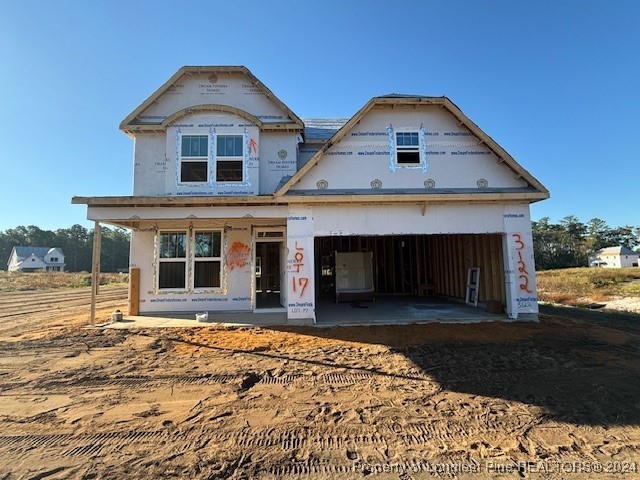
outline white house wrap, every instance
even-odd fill
[[[140,273],[136,309],[139,313],[216,311],[283,312],[289,322],[315,323],[318,302],[335,298],[336,252],[364,252],[373,265],[367,268],[367,285],[373,284],[374,294],[401,295],[405,298],[432,293],[442,298],[463,301],[468,269],[479,268],[479,309],[502,303],[505,315],[513,319],[537,320],[538,311],[529,204],[549,197],[549,191],[445,97],[390,95],[373,98],[349,120],[301,120],[244,67],[183,67],[124,120],[119,127],[134,140],[133,196],[73,198],[73,203],[88,204],[88,219],[132,229],[131,268]]]

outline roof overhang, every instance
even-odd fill
[[[297,204],[332,204],[411,203],[484,203],[507,202],[530,203],[548,198],[548,193],[532,191],[522,192],[510,192],[438,193],[433,193],[353,194],[333,194],[303,195],[289,194],[285,196],[270,195],[256,196],[122,196],[96,197],[73,197],[71,204],[84,204],[90,207],[186,207],[190,206],[207,207],[242,206],[280,205]]]

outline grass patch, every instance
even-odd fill
[[[91,286],[91,274],[87,272],[76,272],[72,273],[62,272],[39,272],[27,273],[0,271],[0,291],[21,291],[44,290],[67,288],[77,288]],[[110,285],[119,284],[126,285],[128,282],[128,275],[115,273],[102,273],[100,279],[100,285]]]
[[[586,301],[605,302],[615,296],[630,297],[640,297],[640,268],[633,267],[618,269],[584,268],[561,269],[536,272],[539,300],[567,305],[575,305]]]

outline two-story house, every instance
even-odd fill
[[[64,255],[61,249],[57,247],[52,248],[48,247],[14,246],[11,252],[7,263],[8,271],[33,272],[39,271],[56,272],[63,272],[65,267]]]
[[[329,299],[388,294],[410,296],[434,292],[449,299],[500,302],[510,318],[536,319],[538,312],[529,204],[549,197],[548,191],[446,97],[389,95],[373,98],[348,120],[301,120],[245,67],[183,67],[120,123],[120,129],[134,140],[133,195],[124,197],[74,197],[73,203],[88,205],[88,219],[132,229],[131,268],[137,274],[132,309],[143,313],[212,311],[283,311],[290,322],[315,322],[317,302]],[[469,298],[469,285],[478,290]]]

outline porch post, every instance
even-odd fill
[[[92,255],[92,271],[91,294],[91,306],[90,323],[92,327],[95,323],[96,305],[97,295],[99,290],[100,268],[101,242],[101,229],[99,221],[95,221],[94,226],[93,248]]]

